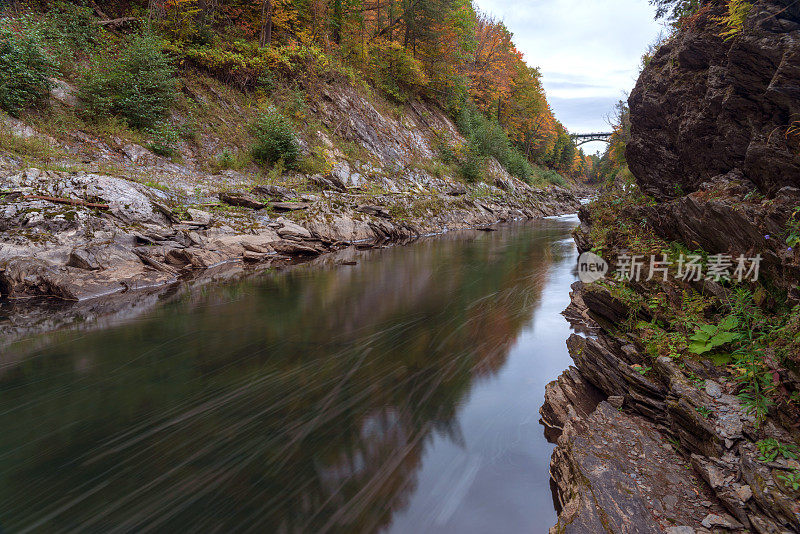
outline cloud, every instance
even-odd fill
[[[475,0],[480,9],[503,20],[515,35],[514,39],[529,65],[540,67],[544,86],[557,117],[571,131],[578,132],[609,128],[603,119],[613,112],[613,106],[635,84],[641,57],[651,43],[655,42],[664,28],[653,20],[654,9],[644,0],[544,0]]]
[[[610,96],[571,98],[550,97],[549,101],[558,119],[564,123],[572,126],[575,132],[605,132],[610,131],[609,118],[613,116],[614,106],[619,100],[625,98],[621,93],[617,96]]]

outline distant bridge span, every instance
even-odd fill
[[[611,139],[612,133],[588,133],[584,134],[571,134],[570,136],[577,147],[587,143],[592,142],[598,141],[603,142],[610,143]]]

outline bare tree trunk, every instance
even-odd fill
[[[262,4],[262,24],[260,38],[260,45],[262,48],[271,44],[272,35],[272,7],[271,0],[264,0]]]

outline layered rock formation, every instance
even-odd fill
[[[572,212],[580,205],[573,193],[559,187],[534,188],[508,174],[498,163],[490,160],[484,183],[466,184],[432,161],[441,143],[463,143],[453,123],[434,105],[416,101],[390,114],[378,96],[370,98],[344,82],[324,82],[306,105],[328,130],[309,128],[297,137],[307,158],[325,160],[317,173],[290,172],[265,178],[257,167],[210,172],[207,162],[229,146],[222,135],[232,129],[201,128],[195,141],[181,139],[178,158],[170,160],[129,141],[92,132],[72,131],[56,139],[0,112],[0,135],[15,137],[18,144],[50,145],[63,159],[56,165],[31,166],[29,158],[0,152],[0,298],[54,297],[77,301],[173,283],[201,270],[232,262],[248,267],[305,260],[354,243],[364,246],[381,245],[448,230]],[[186,97],[223,121],[252,121],[244,95],[221,90],[214,80],[192,77],[181,80]]]
[[[552,532],[668,532],[751,531],[769,533],[800,532],[800,501],[774,475],[790,471],[794,465],[784,459],[774,465],[765,465],[754,443],[755,436],[792,444],[794,437],[772,421],[759,427],[736,395],[736,380],[709,362],[689,360],[677,361],[664,355],[653,361],[643,351],[641,340],[619,332],[620,314],[627,317],[631,311],[605,287],[577,283],[573,287],[572,316],[586,317],[596,334],[589,338],[573,335],[567,344],[575,365],[547,387],[546,402],[541,410],[548,438],[558,443],[551,462],[551,475],[557,487],[561,514]]]
[[[661,46],[644,70],[630,96],[631,138],[627,150],[628,165],[641,187],[659,199],[674,198],[697,190],[701,184],[716,176],[736,171],[769,196],[785,186],[800,186],[800,131],[795,130],[800,118],[800,5],[791,0],[758,0],[742,31],[732,39],[724,40],[720,35],[723,29],[715,18],[725,14],[724,4],[712,2],[696,20]]]
[[[757,448],[768,439],[791,446],[800,443],[796,404],[776,401],[762,421],[756,420],[751,406],[745,406],[739,370],[693,355],[682,345],[695,330],[694,322],[680,325],[680,312],[666,319],[660,304],[677,311],[686,306],[686,295],[695,295],[703,308],[691,321],[712,323],[731,311],[732,284],[705,279],[685,281],[674,279],[575,285],[566,316],[590,335],[573,335],[566,344],[576,365],[549,386],[542,414],[548,437],[558,443],[550,467],[562,510],[553,532],[665,532],[673,534],[719,532],[800,533],[800,492],[784,481],[800,472],[800,464],[789,456],[770,461]],[[668,248],[761,258],[762,286],[750,284],[755,305],[767,316],[782,313],[799,303],[800,258],[791,238],[800,211],[800,146],[792,128],[800,118],[800,4],[787,0],[757,0],[741,32],[727,42],[720,37],[724,3],[711,2],[681,31],[668,40],[646,66],[630,98],[631,138],[627,152],[628,163],[640,188],[656,200],[636,196],[603,200],[621,205],[612,217],[598,217],[596,208],[582,208],[575,240],[580,251],[600,249],[609,262],[624,251],[638,253]],[[800,390],[797,354],[779,364],[771,346],[759,353],[765,365],[773,366],[767,385],[788,392]],[[785,299],[780,308],[769,291]],[[644,334],[664,335],[658,343]]]
[[[454,229],[574,211],[578,201],[566,190],[537,191],[518,181],[509,193],[495,188],[496,193],[476,200],[446,193],[426,193],[421,204],[414,210],[413,192],[379,195],[329,190],[301,194],[289,189],[262,187],[250,192],[220,192],[221,203],[211,211],[181,207],[178,197],[158,189],[123,179],[87,173],[60,173],[32,168],[21,173],[0,178],[0,295],[11,298],[51,296],[69,300],[83,300],[100,296],[172,283],[190,272],[226,263],[257,264],[314,256],[357,242],[378,245]],[[441,188],[450,188],[448,181],[442,181]]]

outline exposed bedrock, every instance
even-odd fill
[[[629,99],[631,118],[631,139],[627,147],[627,158],[630,169],[643,189],[660,199],[674,198],[697,190],[702,183],[716,176],[738,170],[765,194],[772,195],[785,186],[800,187],[800,133],[791,128],[800,118],[800,4],[791,0],[757,0],[743,30],[734,39],[722,40],[720,23],[714,19],[726,13],[722,3],[715,3],[689,27],[671,37],[656,53],[642,73]]]
[[[759,430],[735,394],[735,382],[710,363],[689,360],[681,363],[664,356],[652,361],[642,353],[637,341],[618,334],[612,326],[623,304],[606,289],[577,283],[573,287],[573,307],[582,308],[578,314],[589,319],[596,334],[589,337],[571,336],[567,344],[575,365],[546,387],[546,403],[540,410],[548,439],[558,443],[551,462],[551,475],[556,485],[561,514],[553,532],[711,532],[715,531],[800,532],[800,501],[776,480],[769,466],[759,461],[753,436],[770,436],[783,442],[793,441],[786,431],[768,421]]]

